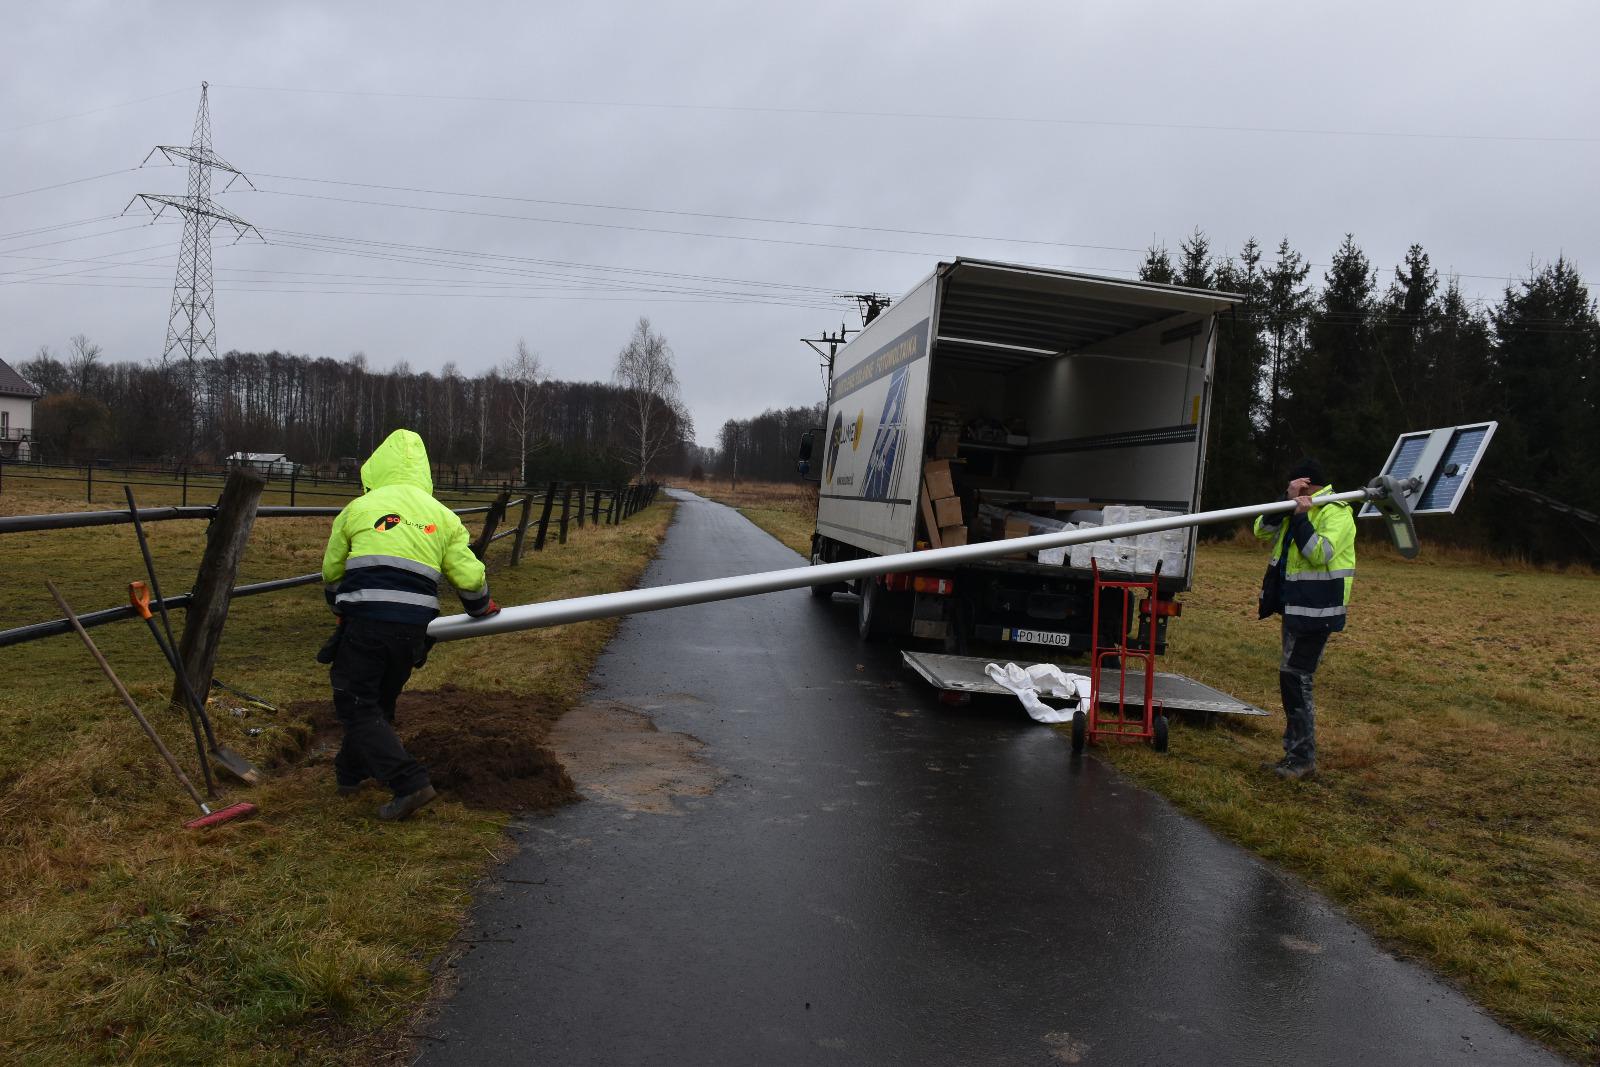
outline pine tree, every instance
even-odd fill
[[[1269,348],[1265,437],[1265,459],[1275,472],[1289,463],[1287,434],[1284,420],[1284,403],[1289,382],[1304,348],[1304,332],[1312,301],[1311,291],[1305,284],[1310,268],[1302,256],[1291,248],[1286,237],[1280,241],[1274,264],[1263,272],[1264,291],[1260,317]]]
[[[1227,259],[1216,262],[1212,282],[1215,288],[1243,296],[1243,303],[1221,316],[1217,333],[1204,480],[1204,507],[1211,508],[1243,505],[1259,498],[1271,483],[1262,461],[1262,372],[1268,358],[1259,319],[1266,292],[1259,245],[1253,238],[1244,244],[1237,261]]]
[[[1175,278],[1177,283],[1191,288],[1210,289],[1215,287],[1216,282],[1209,242],[1202,230],[1197,226],[1189,237],[1180,244],[1180,255]]]
[[[1439,420],[1436,414],[1441,396],[1432,360],[1439,354],[1432,340],[1439,327],[1438,276],[1421,244],[1412,244],[1403,264],[1395,268],[1395,278],[1384,296],[1379,325],[1381,353],[1394,383],[1399,414],[1406,426],[1434,426]]]
[[[1386,372],[1378,352],[1374,315],[1376,273],[1349,233],[1335,253],[1307,323],[1305,352],[1286,374],[1290,389],[1282,406],[1296,453],[1318,455],[1331,477],[1342,483],[1363,482],[1382,462],[1399,418],[1392,377]]]
[[[1173,268],[1168,250],[1163,246],[1153,243],[1146,249],[1145,258],[1138,270],[1139,280],[1170,284],[1174,278]]]
[[[1507,471],[1511,481],[1589,511],[1600,510],[1600,421],[1596,393],[1597,352],[1600,348],[1600,316],[1575,267],[1562,256],[1553,264],[1536,271],[1517,288],[1507,287],[1502,303],[1493,311],[1496,378],[1504,415],[1495,447],[1500,453],[1494,467]],[[1515,546],[1538,555],[1571,556],[1569,543],[1530,538]]]

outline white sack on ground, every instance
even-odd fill
[[[1035,664],[1025,669],[1013,663],[1004,664],[990,663],[984,668],[991,679],[1016,695],[1032,718],[1042,723],[1058,723],[1070,721],[1075,710],[1086,705],[1090,697],[1091,683],[1087,676],[1068,673],[1049,663]],[[1043,703],[1040,695],[1069,700],[1072,706],[1062,709],[1053,708]]]

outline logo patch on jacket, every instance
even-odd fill
[[[432,523],[423,524],[407,521],[400,514],[390,513],[379,518],[373,525],[374,529],[381,532],[386,532],[393,529],[397,526],[404,524],[421,530],[426,534],[432,534],[436,532],[437,528],[436,524]]]

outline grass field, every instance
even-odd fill
[[[428,995],[437,959],[463,918],[475,882],[508,847],[505,813],[468,809],[447,795],[412,822],[388,826],[372,819],[379,792],[338,800],[327,761],[302,758],[311,730],[305,719],[253,710],[241,717],[212,708],[221,738],[272,771],[263,786],[226,797],[256,801],[262,815],[199,834],[180,827],[196,813],[74,636],[0,649],[0,848],[7,874],[0,882],[0,1061],[45,1063],[348,1063],[390,1058],[406,1045],[402,1026]],[[127,581],[144,577],[131,526],[0,536],[7,566],[0,613],[9,626],[56,616],[42,579],[52,576],[77,611],[125,604]],[[440,645],[408,689],[456,685],[572,705],[581,698],[588,669],[615,627],[608,621]],[[218,660],[217,677],[277,703],[327,699],[327,673],[311,659],[331,625],[319,586],[236,601]],[[503,604],[629,588],[651,558],[671,516],[665,500],[617,527],[588,528],[509,569],[509,538],[490,549],[491,589]],[[179,758],[194,768],[185,723],[164,701],[170,678],[145,627],[130,621],[90,631]],[[241,579],[249,581],[307,573],[319,568],[328,520],[263,519],[257,523]],[[153,523],[148,530],[168,595],[189,588],[203,541],[204,522]],[[85,509],[81,496],[60,497],[9,480],[0,496],[0,514]],[[108,485],[103,500],[106,507],[121,494]]]
[[[1259,763],[1281,756],[1276,673],[1278,622],[1256,620],[1254,602],[1266,554],[1252,542],[1204,544],[1182,618],[1174,624],[1164,668],[1183,672],[1275,712],[1272,719],[1204,728],[1175,724],[1168,755],[1133,746],[1097,749],[1098,754],[1229,837],[1306,878],[1382,939],[1452,979],[1506,1023],[1585,1063],[1600,1060],[1600,649],[1600,579],[1591,572],[1558,574],[1427,548],[1416,561],[1403,561],[1382,545],[1363,544],[1349,630],[1333,638],[1317,684],[1320,778],[1289,785],[1261,773]],[[734,505],[797,551],[809,543],[815,497],[810,487],[741,486],[737,495],[707,484],[695,490]]]

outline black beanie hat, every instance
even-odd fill
[[[1329,484],[1322,466],[1315,458],[1308,457],[1303,459],[1290,470],[1289,477],[1291,481],[1301,478],[1307,478],[1312,485],[1323,486]]]

